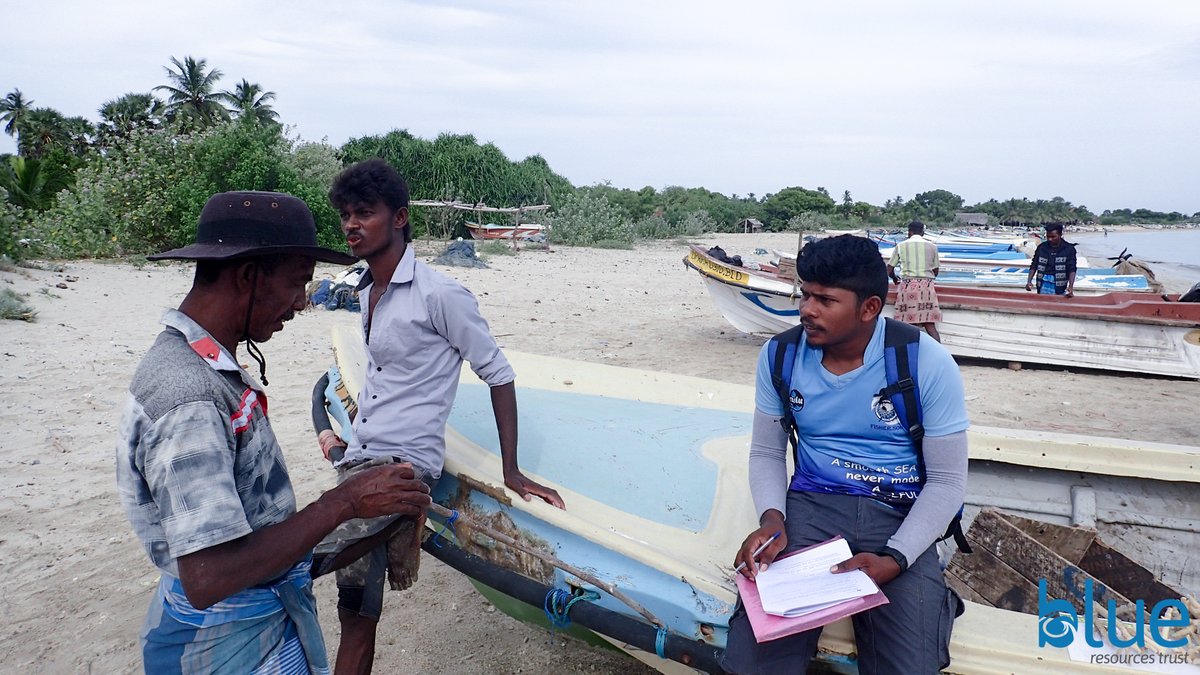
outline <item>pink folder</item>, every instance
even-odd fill
[[[880,591],[868,596],[852,599],[796,617],[784,617],[768,614],[764,612],[756,583],[739,573],[735,576],[740,595],[757,642],[765,642],[826,625],[845,617],[888,603],[887,597]],[[801,552],[806,548],[788,555]]]

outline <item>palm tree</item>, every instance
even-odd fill
[[[70,148],[73,130],[64,116],[53,108],[42,107],[29,109],[23,116],[18,127],[18,149],[20,155],[34,159],[42,159],[55,146]]]
[[[77,157],[83,157],[93,145],[93,140],[96,135],[96,128],[90,121],[81,116],[74,116],[64,119],[64,128],[66,135],[64,147],[73,155]]]
[[[49,206],[58,192],[70,185],[70,174],[60,169],[45,164],[38,160],[17,156],[8,156],[8,163],[0,163],[0,185],[8,194],[8,201],[13,204],[22,208],[37,210],[43,210]]]
[[[261,86],[243,79],[232,91],[223,91],[216,96],[230,105],[231,111],[240,118],[250,117],[263,124],[275,123],[279,114],[273,110],[270,104],[275,98],[276,94],[272,91],[263,91]]]
[[[126,137],[135,130],[156,128],[161,122],[164,106],[160,100],[148,93],[128,93],[118,98],[106,102],[98,109],[101,119],[98,131],[103,138]]]
[[[4,129],[5,133],[11,136],[18,136],[22,120],[28,112],[34,101],[25,99],[20,90],[15,89],[0,100],[0,121],[5,123]]]
[[[182,63],[175,57],[170,58],[174,68],[164,67],[170,84],[156,86],[153,90],[161,90],[168,93],[166,108],[169,119],[178,121],[184,129],[198,129],[207,127],[219,121],[228,119],[228,113],[221,104],[219,96],[214,90],[216,83],[224,74],[218,69],[207,70],[207,61],[187,56]]]

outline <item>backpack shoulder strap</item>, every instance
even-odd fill
[[[772,337],[769,344],[768,354],[772,367],[771,377],[773,386],[783,406],[783,412],[781,423],[793,448],[797,447],[795,422],[790,402],[790,383],[794,368],[795,359],[803,336],[803,327],[798,325]]]
[[[923,469],[922,454],[922,442],[924,434],[918,384],[915,376],[918,364],[920,329],[913,325],[885,318],[884,347],[886,386],[879,394],[890,398],[902,423],[914,442],[919,466]]]
[[[886,378],[886,387],[879,393],[889,397],[901,421],[913,441],[918,473],[923,484],[925,479],[925,466],[923,456],[924,429],[919,387],[917,377],[919,346],[921,330],[915,326],[890,319],[885,319],[884,350]],[[959,549],[965,553],[972,552],[961,525],[962,507],[949,525],[943,538],[952,537]]]

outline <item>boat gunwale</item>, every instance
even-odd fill
[[[953,309],[1086,320],[1096,320],[1186,328],[1200,328],[1200,304],[1195,308],[1198,318],[1192,319],[1180,316],[1165,316],[1146,313],[1130,315],[1128,311],[1161,312],[1155,305],[1170,305],[1177,309],[1193,309],[1190,303],[1169,302],[1138,297],[1146,294],[1120,291],[1071,298],[1069,304],[1060,299],[1043,300],[1012,291],[967,288],[956,285],[942,285],[937,288],[939,305],[943,309]],[[773,282],[783,285],[788,283],[747,268],[737,268],[707,255],[702,248],[692,245],[692,251],[714,264],[764,282],[763,286],[736,283],[701,268],[685,257],[684,264],[705,277],[728,285],[790,298],[798,298],[799,294],[787,293],[766,286]],[[894,303],[895,288],[891,286],[888,299]],[[990,304],[984,299],[996,301],[1001,304]],[[1034,306],[1013,306],[1017,304],[1030,305]]]

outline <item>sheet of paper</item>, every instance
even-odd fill
[[[829,571],[832,566],[851,557],[850,549],[845,540],[840,538],[773,562],[767,570],[758,574],[756,580],[764,611],[779,616],[796,616],[823,608],[852,598],[863,597],[878,592],[878,588],[870,578],[860,570],[837,574]]]

